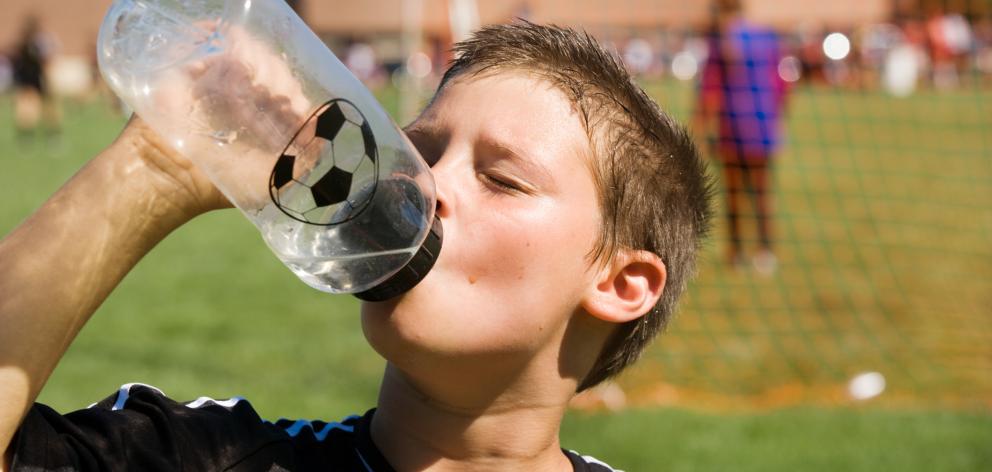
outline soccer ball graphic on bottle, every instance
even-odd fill
[[[338,98],[325,103],[308,120],[288,145],[276,162],[269,179],[269,192],[273,202],[281,211],[294,220],[313,225],[331,226],[343,223],[360,215],[374,197],[379,174],[378,152],[372,128],[360,110],[349,100]]]

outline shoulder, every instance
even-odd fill
[[[175,470],[182,467],[191,470],[265,470],[273,464],[282,464],[293,470],[310,470],[312,465],[331,467],[351,462],[354,426],[360,417],[353,416],[339,422],[281,420],[274,422],[263,420],[248,401],[241,397],[218,400],[204,396],[188,402],[174,401],[157,388],[141,384],[126,384],[109,396],[85,409],[62,415],[38,403],[29,412],[18,433],[13,470],[55,469],[146,470]]]
[[[362,418],[357,415],[351,415],[338,422],[331,422],[320,420],[293,420],[282,418],[273,423],[276,428],[281,430],[291,438],[299,438],[321,442],[331,438],[354,434],[356,424]]]
[[[563,449],[564,452],[571,462],[575,472],[624,472],[618,469],[615,469],[608,464],[591,456],[581,454],[575,451]]]
[[[265,461],[281,458],[304,470],[314,467],[338,466],[342,455],[348,463],[355,447],[356,428],[363,418],[357,415],[351,415],[339,421],[279,419],[273,422],[262,418],[245,398],[238,396],[221,400],[203,396],[188,402],[175,402],[153,387],[139,384],[128,384],[120,389],[111,409],[125,410],[140,408],[142,402],[164,404],[171,415],[181,419],[182,424],[176,424],[172,429],[189,435],[190,444],[227,444],[226,450],[240,451],[239,456],[249,453]],[[212,453],[213,447],[196,447]],[[200,437],[205,434],[210,434],[205,438]],[[256,451],[267,451],[260,454]]]

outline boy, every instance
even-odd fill
[[[782,142],[782,123],[788,88],[779,73],[779,64],[782,57],[779,38],[773,30],[751,23],[744,18],[741,0],[720,0],[715,3],[715,16],[709,40],[709,52],[703,69],[693,130],[699,132],[715,127],[716,142],[713,150],[721,161],[727,197],[727,218],[730,243],[727,255],[728,264],[738,267],[744,266],[740,216],[746,204],[753,203],[760,246],[751,261],[758,275],[769,276],[775,272],[778,263],[772,245],[772,169],[775,155]]]
[[[68,344],[111,289],[156,242],[197,214],[229,205],[207,179],[135,118],[112,145],[88,164],[39,210],[0,244],[0,435],[14,470],[132,469],[137,470],[612,470],[607,465],[559,447],[558,428],[571,396],[617,373],[632,361],[668,318],[693,266],[695,251],[709,219],[709,187],[704,168],[684,130],[664,114],[631,81],[621,65],[586,35],[565,29],[523,23],[485,28],[457,47],[459,54],[427,108],[406,131],[433,168],[446,240],[433,271],[411,291],[390,301],[362,304],[363,331],[372,346],[388,360],[376,409],[340,422],[263,422],[243,399],[176,404],[150,387],[130,385],[91,408],[62,416],[33,401]]]

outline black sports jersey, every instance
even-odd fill
[[[285,471],[298,470],[390,472],[394,470],[371,441],[370,429],[374,409],[361,416],[351,416],[340,422],[278,420],[274,423],[262,420],[247,401],[239,397],[221,401],[203,397],[188,403],[176,403],[154,387],[138,384],[127,384],[115,393],[88,408],[61,415],[45,405],[35,404],[29,411],[14,439],[13,471],[233,471]],[[615,470],[590,457],[564,450],[576,472],[607,472]]]

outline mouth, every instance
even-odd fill
[[[372,302],[383,301],[397,297],[415,288],[424,278],[428,277],[441,253],[443,234],[440,217],[435,216],[426,236],[407,263],[385,281],[376,286],[354,295],[359,299]]]
[[[376,313],[392,312],[406,296],[410,292],[405,292],[403,293],[388,299],[375,301],[361,300],[361,306],[363,314],[368,309],[370,309]]]

